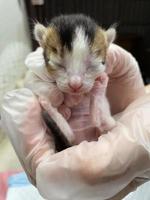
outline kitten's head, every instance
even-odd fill
[[[48,72],[54,76],[58,87],[62,91],[68,93],[77,94],[86,93],[90,91],[93,86],[95,80],[105,69],[105,62],[107,49],[110,43],[112,43],[115,38],[116,32],[114,28],[111,28],[106,31],[100,27],[90,18],[86,16],[82,15],[63,15],[52,19],[50,25],[46,27],[40,24],[35,24],[34,34],[36,39],[43,48],[44,50],[44,56],[47,66]]]

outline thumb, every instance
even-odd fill
[[[43,50],[40,46],[36,51],[32,52],[27,56],[25,60],[25,64],[29,70],[30,69],[40,68],[44,66],[45,66],[45,62],[43,54]]]

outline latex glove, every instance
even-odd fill
[[[10,138],[13,145],[16,151],[20,161],[32,183],[35,184],[36,182],[35,175],[36,177],[36,169],[39,163],[46,160],[46,157],[51,155],[56,152],[54,141],[50,131],[46,126],[42,118],[42,110],[37,98],[29,89],[23,88],[25,89],[15,90],[7,94],[3,105],[1,114],[2,118],[2,126]],[[72,139],[72,132],[69,125],[60,113],[49,103],[49,107],[48,111],[51,116],[57,121],[61,124],[61,130],[69,140],[71,143]]]
[[[108,52],[106,60],[106,73],[108,73],[109,79],[107,91],[107,94],[109,101],[112,113],[115,114],[119,112],[124,110],[130,103],[139,97],[145,94],[145,91],[143,81],[141,77],[141,73],[140,73],[138,64],[134,57],[128,52],[126,51],[122,48],[114,44],[111,44],[108,50]]]
[[[27,57],[25,61],[26,66],[28,67],[29,71],[26,78],[25,83],[25,87],[26,87],[32,90],[37,96],[42,97],[44,97],[43,96],[49,100],[54,107],[59,107],[62,103],[64,99],[64,95],[63,94],[56,86],[53,82],[54,82],[54,80],[52,76],[49,76],[49,74],[46,67],[45,68],[45,63],[43,54],[43,50],[40,46],[35,52],[30,53]]]
[[[150,94],[132,103],[120,116],[117,121],[117,126],[109,133],[101,136],[97,142],[83,142],[79,145],[65,150],[65,151],[55,154],[55,149],[50,132],[48,136],[45,126],[41,117],[41,109],[39,104],[32,92],[27,89],[22,89],[20,90],[11,92],[7,94],[4,101],[2,111],[2,121],[3,127],[10,138],[23,166],[31,180],[38,188],[41,194],[47,199],[80,199],[108,199],[117,194],[121,195],[121,197],[136,187],[139,181],[144,181],[150,178],[150,152],[149,148],[150,138],[149,125],[150,127],[150,121],[149,117],[150,113]],[[42,100],[41,102],[46,110],[48,110],[49,114],[55,114],[53,107]],[[111,198],[118,200],[122,198],[118,197],[116,198]]]
[[[51,157],[45,163],[41,163],[37,169],[37,174],[36,178],[37,182],[37,186],[41,194],[47,199],[95,199],[99,200],[110,199],[117,200],[121,199],[132,190],[136,189],[137,186],[150,179],[150,129],[149,131],[150,123],[150,95],[147,95],[133,102],[118,118],[116,127],[106,134],[101,136],[97,142],[83,142],[77,146],[70,148]],[[47,102],[42,102],[43,106],[49,108]]]
[[[34,102],[30,105],[38,105],[32,97],[32,93],[29,95],[21,91],[17,91],[13,96],[12,92],[5,97],[2,112],[3,126],[10,137],[18,155],[22,161],[24,167],[36,181],[37,186],[42,195],[48,199],[107,199],[115,195],[120,193],[124,195],[129,192],[130,188],[133,189],[133,182],[136,183],[137,177],[144,178],[149,178],[149,170],[150,166],[149,155],[149,120],[147,116],[149,115],[149,96],[146,96],[142,99],[134,103],[123,113],[122,117],[118,120],[116,128],[107,134],[100,137],[99,141],[95,142],[83,142],[79,145],[65,150],[65,151],[55,154],[46,154],[47,150],[40,151],[45,146],[43,142],[37,143],[47,138],[43,132],[42,136],[38,131],[41,129],[34,129],[39,122],[39,112],[34,112],[35,116],[29,117],[33,110],[28,102]],[[107,59],[108,71],[110,75],[110,82],[108,95],[111,102],[111,107],[114,112],[121,111],[130,103],[140,96],[144,94],[144,87],[137,64],[133,57],[128,53],[116,45],[112,45],[109,50]],[[20,111],[27,111],[29,115],[21,115],[24,113],[16,110],[18,104],[24,109]],[[52,143],[48,140],[49,150]],[[21,98],[17,99],[20,92],[22,93]],[[50,110],[49,105],[44,104]],[[35,140],[38,134],[39,140]],[[110,88],[114,89],[111,92]],[[6,99],[9,95],[9,100]],[[36,106],[33,108],[36,110]]]

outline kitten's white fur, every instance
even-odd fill
[[[77,93],[78,96],[83,93],[87,93],[93,88],[96,78],[100,76],[105,70],[105,65],[102,64],[102,59],[100,56],[98,57],[91,53],[89,47],[88,39],[85,35],[85,31],[81,27],[77,27],[75,31],[75,35],[72,44],[72,51],[70,52],[66,50],[63,61],[59,59],[57,55],[55,56],[51,56],[49,61],[52,67],[56,69],[55,73],[55,77],[52,79],[56,81],[54,84],[40,79],[35,81],[33,77],[28,81],[27,87],[28,87],[39,96],[43,95],[50,100],[54,97],[53,92],[60,91],[66,93],[74,94],[74,93],[69,86],[69,82],[71,77],[75,78],[82,81],[82,86]],[[107,99],[105,95],[105,90],[101,95],[101,91],[93,95],[94,99],[91,108],[91,113],[93,117],[93,121],[95,125],[101,123],[104,125],[101,128],[103,129],[112,127],[115,123],[110,113],[109,105]],[[108,43],[111,43],[115,37],[116,32],[112,28],[106,31]],[[42,27],[44,26],[39,26],[35,30],[35,35],[40,43],[42,36],[42,32],[46,30]],[[59,102],[58,106],[64,101],[60,94]],[[101,111],[97,114],[93,111],[97,110]],[[38,28],[41,29],[42,30],[38,30]],[[59,64],[57,67],[57,63]],[[51,76],[50,74],[47,76]],[[94,97],[96,95],[96,99],[95,97]]]
[[[58,70],[58,76],[56,76],[56,81],[58,86],[62,91],[72,93],[72,91],[68,84],[71,77],[74,76],[81,78],[83,84],[78,93],[82,93],[89,92],[94,84],[95,78],[97,78],[101,73],[105,71],[105,65],[102,64],[102,60],[100,57],[98,58],[90,53],[88,39],[85,35],[85,31],[81,27],[77,27],[75,31],[75,35],[74,39],[72,43],[72,51],[70,52],[68,51],[65,55],[64,59],[65,67],[65,71],[62,69]]]

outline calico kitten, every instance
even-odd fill
[[[97,25],[95,21],[89,17],[81,14],[77,15],[63,15],[56,17],[51,20],[49,25],[46,27],[41,24],[37,23],[35,26],[34,33],[36,39],[44,50],[44,57],[48,73],[52,78],[53,76],[54,83],[63,93],[67,93],[73,95],[82,95],[90,92],[94,85],[95,81],[105,70],[105,63],[107,51],[109,44],[113,42],[116,36],[116,32],[114,28],[106,30]],[[50,127],[55,136],[56,140],[58,140],[57,144],[61,142],[61,144],[58,150],[61,150],[70,146],[69,142],[61,130],[61,126],[59,127],[55,125],[60,123],[55,123],[51,115],[51,119],[43,115],[45,119],[46,124]],[[109,110],[109,106],[106,97],[102,106],[106,107],[106,112],[110,120],[110,124],[114,122],[112,118]],[[106,120],[105,108],[102,108],[101,113],[104,113]],[[96,103],[100,101],[95,101]],[[95,117],[96,121],[98,119]]]
[[[47,28],[40,24],[36,24],[34,31],[35,37],[44,50],[44,55],[48,71],[51,75],[55,75],[56,84],[61,91],[68,93],[72,93],[78,95],[82,93],[86,93],[90,91],[94,84],[95,79],[105,70],[105,62],[107,49],[109,45],[115,38],[116,32],[114,28],[111,28],[106,31],[96,24],[94,20],[89,17],[79,14],[81,15],[64,15],[57,17],[53,18]]]

